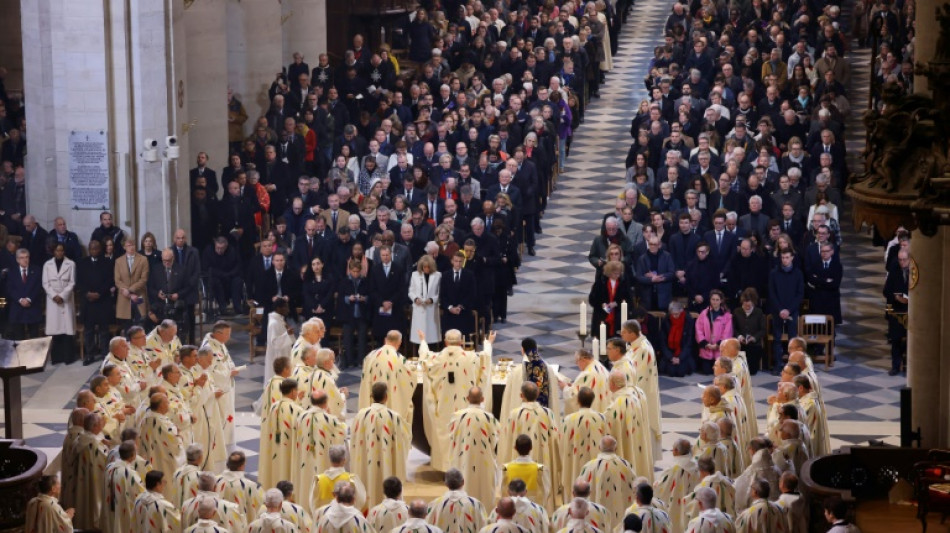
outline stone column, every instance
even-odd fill
[[[948,442],[948,418],[950,414],[950,357],[950,347],[945,346],[949,334],[944,331],[944,326],[950,314],[950,275],[946,267],[950,254],[950,230],[943,226],[935,237],[926,237],[918,231],[914,232],[911,242],[911,254],[917,265],[919,276],[918,285],[911,291],[909,305],[908,340],[908,383],[912,390],[912,423],[915,430],[921,427],[922,447],[945,447]]]
[[[20,10],[20,0],[0,0],[0,44],[0,67],[6,68],[8,73],[4,81],[7,92],[21,91],[23,87],[23,72],[22,39]],[[325,33],[325,27],[319,31]]]
[[[255,1],[251,2],[227,2],[228,48],[228,81],[245,106],[249,119],[244,130],[249,135],[252,131],[254,122],[266,113],[269,106],[268,91],[283,63],[282,52],[281,4],[273,1]]]
[[[940,31],[939,23],[935,16],[937,7],[945,3],[945,0],[918,0],[916,4],[915,17],[916,30],[914,58],[916,62],[926,64],[927,60],[933,57],[936,50],[937,41]],[[918,94],[930,94],[927,77],[915,74],[914,83],[914,91]]]
[[[304,54],[305,60],[312,68],[317,65],[319,54],[326,52],[327,42],[327,27],[326,0],[286,0],[283,4],[285,11],[284,16],[286,20],[283,26],[287,44],[283,52],[284,63],[289,64],[292,60],[292,55],[295,51]]]

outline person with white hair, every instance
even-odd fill
[[[318,520],[317,511],[334,500],[336,487],[342,482],[346,482],[354,488],[354,499],[353,504],[357,509],[362,510],[366,508],[366,491],[365,487],[357,475],[346,470],[345,466],[347,461],[348,454],[346,445],[334,445],[329,448],[328,457],[331,465],[327,470],[312,478],[312,482],[309,494],[310,509],[314,516],[314,522]]]
[[[249,524],[248,529],[248,533],[299,533],[299,528],[291,522],[282,518],[281,513],[282,504],[284,499],[281,491],[275,488],[271,488],[266,491],[264,495],[264,505],[266,512],[260,514],[258,518]]]
[[[591,352],[582,348],[574,353],[574,360],[580,370],[576,378],[571,382],[559,379],[558,385],[561,389],[561,394],[564,401],[564,408],[565,418],[580,409],[578,398],[581,388],[590,388],[594,395],[590,408],[601,413],[606,407],[609,400],[609,392],[607,384],[608,371],[601,362],[596,360]]]
[[[308,347],[315,346],[319,351],[320,347],[320,343],[326,332],[325,326],[322,320],[316,317],[312,317],[301,326],[300,336],[294,342],[290,353],[293,366],[300,364],[302,362],[303,354]]]
[[[210,349],[213,355],[209,376],[213,378],[214,385],[224,394],[218,397],[218,404],[223,423],[223,446],[229,450],[234,444],[235,387],[235,378],[242,371],[235,366],[226,345],[231,338],[232,327],[230,323],[218,320],[212,327],[212,331],[207,334],[203,340],[201,347]]]
[[[631,463],[616,454],[618,441],[608,434],[600,440],[599,447],[600,452],[597,457],[586,463],[579,474],[579,478],[589,483],[591,492],[590,499],[602,505],[607,509],[609,522],[605,526],[607,531],[612,531],[621,524],[626,509],[633,504],[636,490],[634,483],[637,476]]]
[[[341,481],[334,486],[335,500],[334,505],[327,505],[321,514],[319,519],[315,519],[315,524],[313,530],[323,533],[369,533],[373,531],[372,526],[366,521],[358,504],[358,494],[357,489],[351,482]]]
[[[673,461],[670,467],[659,474],[653,487],[657,497],[669,503],[669,509],[668,513],[672,523],[674,531],[683,531],[686,525],[685,516],[681,509],[684,505],[684,498],[693,490],[700,479],[698,468],[692,456],[690,442],[682,438],[676,440],[673,445]]]
[[[732,361],[719,359],[714,366],[714,371],[720,372],[714,379],[714,384],[721,391],[722,404],[731,410],[732,419],[736,425],[737,443],[742,447],[758,435],[752,431],[748,420],[749,416],[743,398],[737,394],[735,387],[736,379],[731,373],[723,373],[715,368],[724,366],[731,367]],[[743,454],[744,461],[748,462],[750,458],[747,454]]]
[[[702,508],[699,496],[703,489],[708,488],[713,490],[717,496],[717,507],[729,516],[735,516],[735,486],[732,480],[718,471],[715,464],[708,458],[701,458],[696,461],[701,479],[692,492],[685,497],[681,512],[685,513],[687,521],[691,521],[701,514]]]
[[[327,411],[334,416],[342,418],[346,410],[346,401],[349,391],[347,387],[338,387],[336,383],[337,376],[334,372],[336,356],[332,349],[322,348],[317,350],[312,372],[309,376],[309,384],[305,384],[299,387],[307,395],[312,394],[320,389],[328,395]],[[302,398],[298,403],[304,405]]]
[[[193,426],[194,442],[201,444],[206,453],[200,466],[203,469],[218,471],[222,469],[227,458],[224,429],[226,422],[222,414],[225,393],[218,388],[211,376],[214,363],[214,356],[210,347],[204,346],[195,352],[192,346],[182,351],[181,366],[189,373],[192,379],[193,389],[192,393],[194,405],[193,410],[198,420]]]
[[[713,489],[706,487],[697,490],[696,497],[697,505],[700,511],[698,515],[689,522],[686,529],[686,533],[735,533],[735,526],[730,516],[722,512],[717,506],[717,497],[716,493]]]
[[[185,533],[225,533],[232,530],[227,527],[223,527],[215,520],[216,510],[213,502],[209,500],[203,500],[198,505],[196,509],[197,520],[190,526],[185,529]]]
[[[151,396],[149,406],[141,426],[139,441],[142,456],[151,463],[154,469],[166,472],[175,472],[184,460],[184,444],[176,426],[169,417],[169,402],[165,394],[157,393]],[[165,493],[166,497],[172,497],[171,487],[167,487]]]
[[[463,339],[460,330],[451,329],[445,332],[444,338],[445,348],[439,353],[430,353],[424,332],[419,331],[419,358],[424,369],[423,386],[423,403],[425,410],[423,414],[424,430],[430,446],[431,465],[434,470],[446,471],[450,463],[450,421],[455,412],[467,406],[466,395],[473,386],[485,391],[491,391],[492,345],[497,334],[491,331],[485,341],[482,352],[467,351],[462,348]],[[491,397],[486,395],[484,408],[491,412]]]
[[[640,389],[629,381],[624,373],[615,369],[609,374],[609,389],[612,394],[612,399],[604,414],[607,420],[607,434],[612,436],[617,442],[617,454],[631,463],[637,475],[643,476],[652,481],[654,474],[654,457],[648,415],[645,404],[647,400]]]
[[[216,479],[213,473],[203,471],[199,476],[198,491],[195,496],[186,500],[181,506],[181,524],[183,528],[189,528],[200,523],[206,527],[218,526],[220,531],[245,531],[247,526],[246,518],[238,504],[225,500],[215,489]],[[200,531],[217,531],[212,529]]]
[[[170,319],[164,319],[146,336],[145,349],[151,359],[160,359],[162,365],[171,364],[175,363],[175,355],[182,346],[182,343],[177,335],[178,331],[178,327],[175,321]]]
[[[728,452],[724,445],[720,442],[720,430],[718,424],[714,422],[704,422],[701,426],[697,445],[694,450],[694,457],[697,461],[701,459],[708,459],[713,461],[716,471],[726,472],[728,464]]]

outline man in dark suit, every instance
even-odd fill
[[[841,325],[842,317],[840,299],[840,286],[843,275],[843,268],[837,256],[834,245],[828,241],[820,244],[820,257],[806,268],[806,278],[809,301],[809,313],[833,316],[836,326]]]
[[[465,257],[464,252],[458,252],[451,259],[452,267],[443,274],[440,287],[440,306],[443,312],[441,320],[442,332],[452,329],[458,329],[464,336],[474,333],[474,317],[472,312],[476,310],[478,298],[476,279],[471,272],[463,268]]]
[[[768,300],[769,310],[772,317],[772,324],[773,346],[772,350],[773,362],[772,374],[777,376],[781,373],[784,349],[781,340],[783,332],[787,332],[789,340],[797,335],[800,306],[804,296],[804,279],[801,271],[794,266],[794,252],[790,250],[784,250],[780,256],[781,263],[772,270],[769,278]]]
[[[667,309],[672,298],[672,288],[675,275],[675,269],[672,257],[668,252],[660,248],[661,242],[659,237],[652,235],[647,242],[647,253],[642,254],[637,260],[635,270],[637,285],[637,290],[640,300],[640,305],[651,311],[661,311]]]
[[[81,305],[83,326],[84,364],[91,364],[108,350],[109,334],[108,328],[114,318],[114,306],[113,301],[115,289],[114,280],[114,267],[112,262],[104,259],[102,255],[103,247],[99,241],[94,240],[89,243],[89,257],[81,258],[77,263],[77,299]]]
[[[218,205],[218,219],[220,223],[221,233],[228,237],[231,245],[237,249],[244,263],[253,255],[254,244],[257,240],[257,230],[250,206],[243,202],[240,193],[240,184],[236,181],[228,184],[228,192]]]
[[[367,279],[361,276],[361,266],[356,260],[343,267],[342,277],[337,290],[338,295],[337,300],[336,318],[343,328],[343,346],[340,369],[360,366],[362,357],[366,354],[367,333],[371,310],[370,303],[371,288]]]
[[[26,215],[23,219],[22,239],[19,247],[30,251],[30,265],[37,267],[41,267],[49,258],[47,247],[47,242],[48,232],[39,225],[33,215]]]
[[[180,329],[185,335],[187,344],[195,344],[194,331],[194,316],[195,306],[198,302],[198,291],[201,268],[198,250],[192,246],[188,245],[186,232],[180,228],[174,233],[172,251],[175,257],[175,263],[180,266],[187,288],[183,293],[184,307],[184,324],[179,323]]]
[[[887,304],[891,306],[894,312],[901,313],[906,313],[908,309],[908,296],[911,259],[908,250],[901,249],[897,253],[897,260],[888,270],[883,292]],[[904,364],[904,355],[906,351],[907,335],[906,328],[897,317],[888,315],[888,338],[891,344],[891,368],[888,373],[891,377],[899,372]]]
[[[28,339],[38,336],[40,323],[43,321],[42,304],[44,298],[41,279],[42,275],[39,268],[31,265],[30,251],[21,247],[16,253],[16,259],[17,267],[8,271],[6,276],[5,291],[8,307],[8,337],[15,339]]]
[[[230,298],[235,314],[245,314],[243,293],[244,281],[242,262],[235,248],[229,245],[228,239],[224,237],[217,237],[212,244],[205,249],[202,256],[202,276],[208,285],[210,296],[217,302],[218,312],[224,312]]]
[[[428,213],[429,219],[433,221],[437,227],[440,222],[442,216],[444,213],[444,201],[439,196],[439,191],[438,187],[430,183],[426,190],[426,197],[422,203],[428,208]]]
[[[510,171],[506,167],[498,172],[499,183],[488,188],[483,199],[494,201],[499,193],[506,193],[510,198],[514,209],[519,211],[522,204],[522,193],[518,187],[512,183],[513,177]]]
[[[215,171],[207,166],[209,159],[207,153],[202,151],[197,154],[197,166],[191,169],[189,175],[190,190],[193,191],[198,177],[204,177],[206,181],[205,186],[210,196],[217,197],[219,186],[217,176]]]
[[[401,194],[406,198],[406,205],[412,208],[425,201],[425,194],[421,189],[414,187],[414,180],[411,167],[406,167],[407,173],[401,173],[401,168],[400,166],[405,159],[405,155],[399,155],[400,163],[390,171],[391,184],[389,194],[391,198]]]
[[[265,149],[265,164],[259,169],[260,175],[260,183],[264,185],[270,196],[272,212],[281,213],[286,209],[286,201],[289,195],[294,189],[295,180],[292,178],[289,165],[278,158],[277,148],[269,144]]]
[[[713,215],[713,229],[706,232],[703,239],[710,244],[710,258],[716,270],[720,273],[720,277],[725,277],[728,273],[730,263],[737,249],[737,237],[732,233],[726,230],[726,214],[722,212],[718,212]]]
[[[393,219],[392,221],[391,212],[387,206],[379,206],[376,211],[377,215],[375,220],[367,227],[367,234],[370,239],[377,234],[381,234],[387,231],[395,233],[400,230],[400,224]]]
[[[63,217],[57,217],[54,221],[54,231],[47,236],[46,250],[52,250],[54,245],[60,243],[64,244],[66,257],[77,263],[82,256],[82,249],[77,236],[74,232],[68,231],[67,224]]]
[[[149,307],[148,316],[149,321],[153,326],[159,324],[162,320],[169,319],[173,320],[177,323],[182,323],[187,292],[191,290],[190,283],[184,278],[182,265],[177,264],[174,253],[169,249],[164,249],[161,254],[162,263],[160,267],[150,268],[147,287]]]
[[[680,230],[671,236],[668,245],[668,250],[673,260],[675,275],[677,279],[673,286],[674,294],[678,296],[684,294],[685,284],[685,273],[687,264],[695,258],[695,249],[701,239],[701,235],[693,231],[690,221],[690,216],[687,212],[682,212],[677,216],[678,228]]]
[[[283,300],[288,303],[290,310],[290,318],[297,319],[296,309],[300,304],[299,300],[301,295],[300,279],[295,270],[288,268],[286,256],[281,252],[275,252],[272,256],[272,267],[263,273],[262,277],[258,279],[255,285],[254,299],[264,308],[264,316],[266,316],[273,310],[274,304],[277,300]]]
[[[708,210],[713,211],[724,209],[727,211],[734,211],[741,214],[745,212],[747,202],[744,195],[740,192],[733,191],[731,187],[731,177],[726,173],[722,173],[718,179],[719,188],[710,194],[707,204]]]
[[[791,203],[785,203],[781,208],[781,218],[779,221],[781,233],[788,234],[795,246],[800,249],[802,241],[805,231],[804,226],[798,217]]]
[[[379,343],[390,330],[403,330],[405,326],[405,309],[408,291],[407,277],[403,266],[395,263],[391,247],[383,245],[378,251],[378,257],[369,271],[368,280],[371,291],[369,311],[372,315],[372,330],[374,338]]]
[[[307,220],[304,229],[304,234],[298,237],[295,241],[290,261],[294,268],[308,267],[315,256],[323,258],[325,263],[329,248],[327,241],[320,238],[317,234],[317,229],[318,223],[314,220]],[[330,234],[325,230],[325,234]]]
[[[463,249],[467,256],[472,255],[472,259],[466,261],[466,268],[472,263],[478,264],[474,271],[478,290],[478,311],[488,324],[494,293],[495,293],[496,279],[502,266],[502,250],[497,237],[487,229],[485,222],[480,218],[476,217],[471,223],[471,232],[464,239]],[[468,244],[471,240],[475,245],[474,253],[470,250]]]
[[[506,163],[508,170],[513,172],[513,183],[518,189],[521,194],[520,204],[516,204],[524,224],[524,239],[530,255],[535,255],[535,232],[540,229],[540,223],[538,218],[539,198],[544,194],[540,189],[539,171],[532,161],[526,159],[524,153],[524,147],[515,148],[514,157],[509,159]]]

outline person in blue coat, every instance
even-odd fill
[[[799,310],[804,294],[804,280],[802,272],[794,267],[794,252],[786,248],[780,255],[780,264],[770,273],[768,303],[772,318],[773,350],[772,348],[773,364],[772,375],[780,375],[782,367],[783,349],[781,338],[784,330],[787,330],[789,340],[797,335]]]
[[[637,291],[641,306],[649,310],[665,310],[672,299],[672,288],[675,275],[675,266],[670,253],[660,249],[661,242],[660,238],[654,235],[649,238],[647,244],[647,252],[638,257],[636,264]]]
[[[8,269],[5,284],[5,293],[9,309],[8,319],[10,337],[16,339],[26,339],[38,336],[40,323],[43,321],[42,306],[44,296],[42,286],[42,276],[39,268],[30,265],[30,251],[20,248],[16,253],[17,268]]]
[[[694,349],[695,331],[695,321],[679,301],[674,301],[669,304],[668,315],[660,321],[659,343],[660,351],[658,362],[660,374],[675,377],[682,377],[690,374],[694,371],[696,362]]]

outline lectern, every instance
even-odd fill
[[[17,342],[4,340],[0,340],[0,378],[3,382],[4,408],[4,430],[6,439],[23,439],[21,384],[21,376],[42,372],[48,359],[52,337],[43,337]]]

